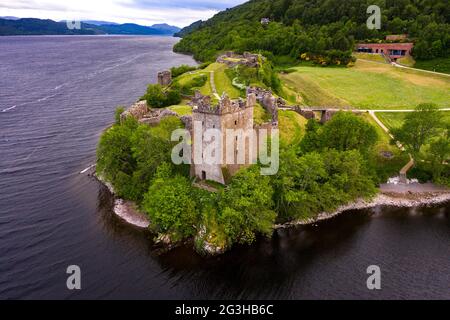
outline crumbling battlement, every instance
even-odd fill
[[[149,108],[146,101],[141,101],[134,104],[127,110],[121,114],[120,119],[122,123],[127,118],[131,117],[142,123],[153,125],[159,124],[162,119],[169,116],[179,116],[175,112],[165,109],[155,109]]]
[[[151,109],[140,121],[140,123],[142,123],[150,125],[156,125],[160,123],[163,118],[173,116],[178,118],[178,114],[173,111],[166,109]]]
[[[131,106],[131,107],[122,113],[120,117],[121,122],[123,122],[126,118],[131,117],[139,121],[140,120],[151,110],[148,106],[146,101],[140,101]]]
[[[236,100],[232,100],[224,93],[219,101],[218,105],[212,105],[210,96],[201,96],[201,93],[196,92],[195,96],[191,103],[193,106],[193,113],[204,113],[218,115],[222,115],[226,114],[239,112],[248,108],[253,108],[256,102],[256,98],[252,95],[248,96],[246,101],[240,98]]]

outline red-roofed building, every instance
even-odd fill
[[[393,60],[407,56],[411,55],[412,50],[415,44],[412,43],[361,43],[357,45],[357,52],[373,53],[378,54],[383,54],[387,56]]]

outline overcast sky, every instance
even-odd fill
[[[200,19],[204,20],[211,17],[215,14],[220,11],[248,1],[249,0],[0,0],[0,16],[13,16],[22,18],[29,17],[45,19],[62,20],[97,20],[124,23],[130,22],[145,25],[151,25],[155,23],[166,23],[181,27],[187,26],[191,23]]]

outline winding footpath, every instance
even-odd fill
[[[220,100],[220,97],[217,91],[215,83],[215,75],[214,71],[210,71],[210,83],[211,89],[215,97]]]

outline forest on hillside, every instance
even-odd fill
[[[415,43],[413,55],[418,61],[436,58],[447,58],[450,54],[450,8],[448,0],[369,0],[253,0],[233,8],[219,13],[209,20],[189,27],[188,32],[182,32],[184,38],[173,48],[177,52],[193,54],[196,59],[203,61],[212,61],[218,52],[226,50],[245,51],[261,51],[281,62],[300,58],[300,54],[320,55],[330,59],[348,60],[357,41],[373,40],[383,40],[387,34],[408,34]],[[366,23],[368,18],[367,7],[375,4],[381,8],[382,21],[380,30],[368,30]],[[261,19],[266,17],[272,20],[268,25],[261,24]]]

